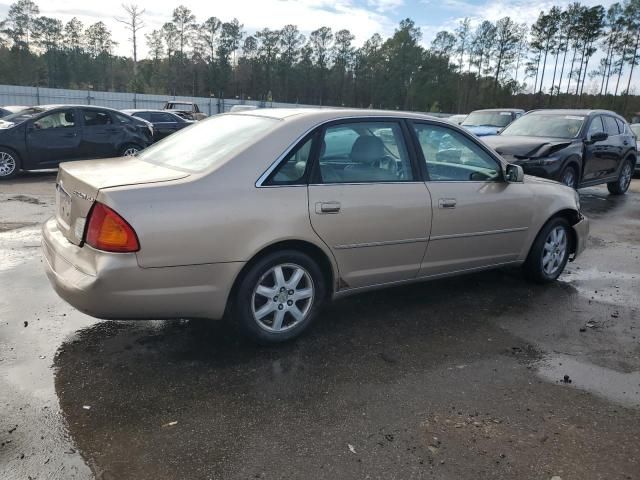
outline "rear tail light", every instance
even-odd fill
[[[86,241],[89,245],[97,249],[110,252],[135,252],[139,250],[139,244],[137,236],[132,227],[118,214],[110,208],[100,203],[96,202],[93,207],[90,214],[87,228]]]

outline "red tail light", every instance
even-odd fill
[[[137,236],[134,230],[123,218],[110,208],[100,203],[95,203],[90,214],[86,237],[86,243],[97,249],[112,252],[135,252],[139,250],[139,244]]]

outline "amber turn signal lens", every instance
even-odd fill
[[[96,202],[93,207],[90,214],[86,237],[86,243],[97,249],[112,252],[135,252],[139,250],[139,244],[137,236],[132,227],[118,214],[110,208],[100,203]]]

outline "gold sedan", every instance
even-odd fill
[[[266,109],[215,116],[190,127],[129,158],[62,164],[57,178],[57,214],[44,225],[43,248],[48,276],[59,295],[82,312],[104,319],[232,318],[248,335],[261,342],[281,342],[295,337],[307,328],[326,300],[371,289],[426,280],[508,265],[522,265],[527,276],[538,283],[556,280],[568,262],[583,251],[589,227],[574,190],[555,182],[524,176],[521,167],[508,164],[482,142],[451,123],[418,114],[385,111],[317,109]]]

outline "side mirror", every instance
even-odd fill
[[[505,178],[508,183],[522,183],[524,180],[524,172],[522,167],[518,165],[512,164],[507,164],[505,171]]]
[[[596,132],[592,134],[591,134],[588,139],[590,143],[595,143],[606,140],[608,138],[608,134],[605,132]]]

